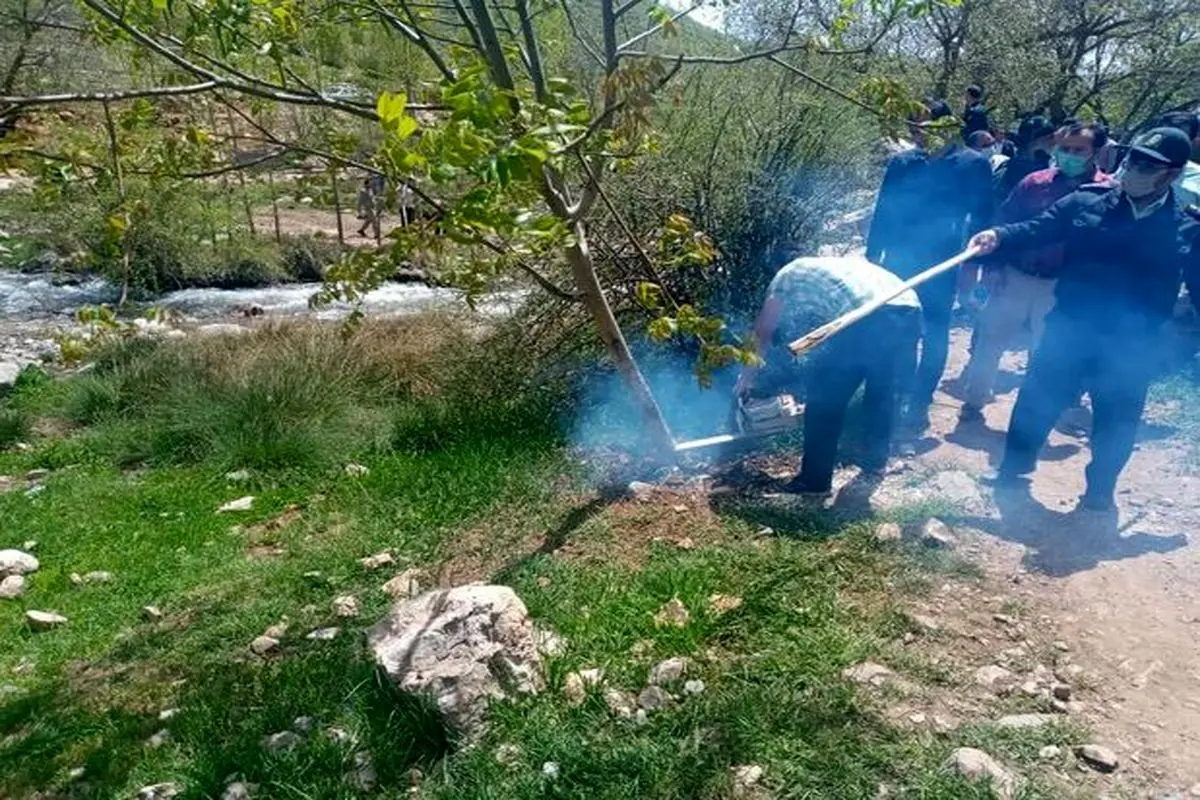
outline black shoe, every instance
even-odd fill
[[[1114,513],[1117,509],[1116,505],[1111,495],[1085,493],[1080,498],[1077,506],[1077,510],[1098,513]]]
[[[785,493],[797,495],[808,498],[823,499],[830,497],[832,494],[832,486],[820,487],[809,483],[800,477],[796,477],[783,488]]]
[[[959,418],[961,422],[968,423],[981,423],[985,421],[983,413],[979,406],[968,404],[964,404],[960,411]]]

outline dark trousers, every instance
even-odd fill
[[[899,376],[906,354],[914,348],[920,325],[919,314],[915,308],[886,307],[838,335],[815,353],[807,373],[807,390],[804,426],[804,451],[799,479],[813,489],[828,489],[831,485],[847,408],[858,388],[865,384],[863,410],[867,449],[863,461],[866,468],[883,468],[889,454]]]
[[[1093,325],[1083,325],[1058,313],[1048,316],[1045,337],[1033,356],[1023,385],[1019,392],[1007,436],[1001,474],[1025,475],[1035,470],[1037,456],[1062,411],[1075,403],[1083,391],[1089,392],[1093,405],[1092,458],[1086,473],[1088,494],[1100,498],[1112,498],[1118,477],[1131,456],[1154,367],[1155,342],[1152,336],[1122,337]]]
[[[912,374],[902,392],[913,409],[924,410],[932,403],[934,394],[942,378],[948,358],[955,284],[953,273],[934,280],[916,289],[922,305],[922,327],[919,360],[914,348],[911,358],[913,365]]]

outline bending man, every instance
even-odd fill
[[[790,493],[829,494],[847,407],[859,387],[865,384],[863,406],[867,451],[860,465],[869,472],[883,471],[889,457],[895,407],[898,373],[915,344],[920,330],[920,303],[914,291],[906,290],[881,309],[797,359],[785,347],[790,342],[856,308],[901,289],[902,281],[888,271],[858,257],[798,258],[781,269],[772,281],[755,327],[756,340],[767,365],[764,369],[746,368],[735,391],[740,396],[768,396],[784,390],[806,399],[803,458],[800,474],[787,486]]]

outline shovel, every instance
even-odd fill
[[[798,356],[813,348],[850,326],[875,312],[903,293],[955,268],[979,255],[979,248],[968,247],[957,255],[925,270],[906,281],[894,291],[848,312],[790,343],[788,348],[794,356]],[[718,435],[675,443],[674,452],[684,452],[732,443],[738,441],[775,435],[785,429],[783,425],[766,426],[767,430],[755,431],[751,425],[742,424],[739,432]],[[741,420],[744,415],[738,414],[737,419]],[[788,409],[784,403],[780,408]]]

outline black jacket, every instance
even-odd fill
[[[989,225],[993,214],[992,174],[989,159],[968,148],[954,147],[936,158],[920,148],[904,152],[890,158],[878,196],[866,246],[867,259],[906,279],[961,250],[966,235]]]
[[[1062,242],[1065,251],[1056,291],[1056,312],[1099,334],[1133,335],[1153,332],[1170,318],[1179,293],[1181,280],[1186,280],[1192,297],[1200,297],[1200,248],[1193,247],[1200,224],[1170,197],[1158,210],[1143,219],[1135,219],[1129,201],[1119,188],[1087,186],[1063,198],[1040,217],[999,228],[1000,251]]]

